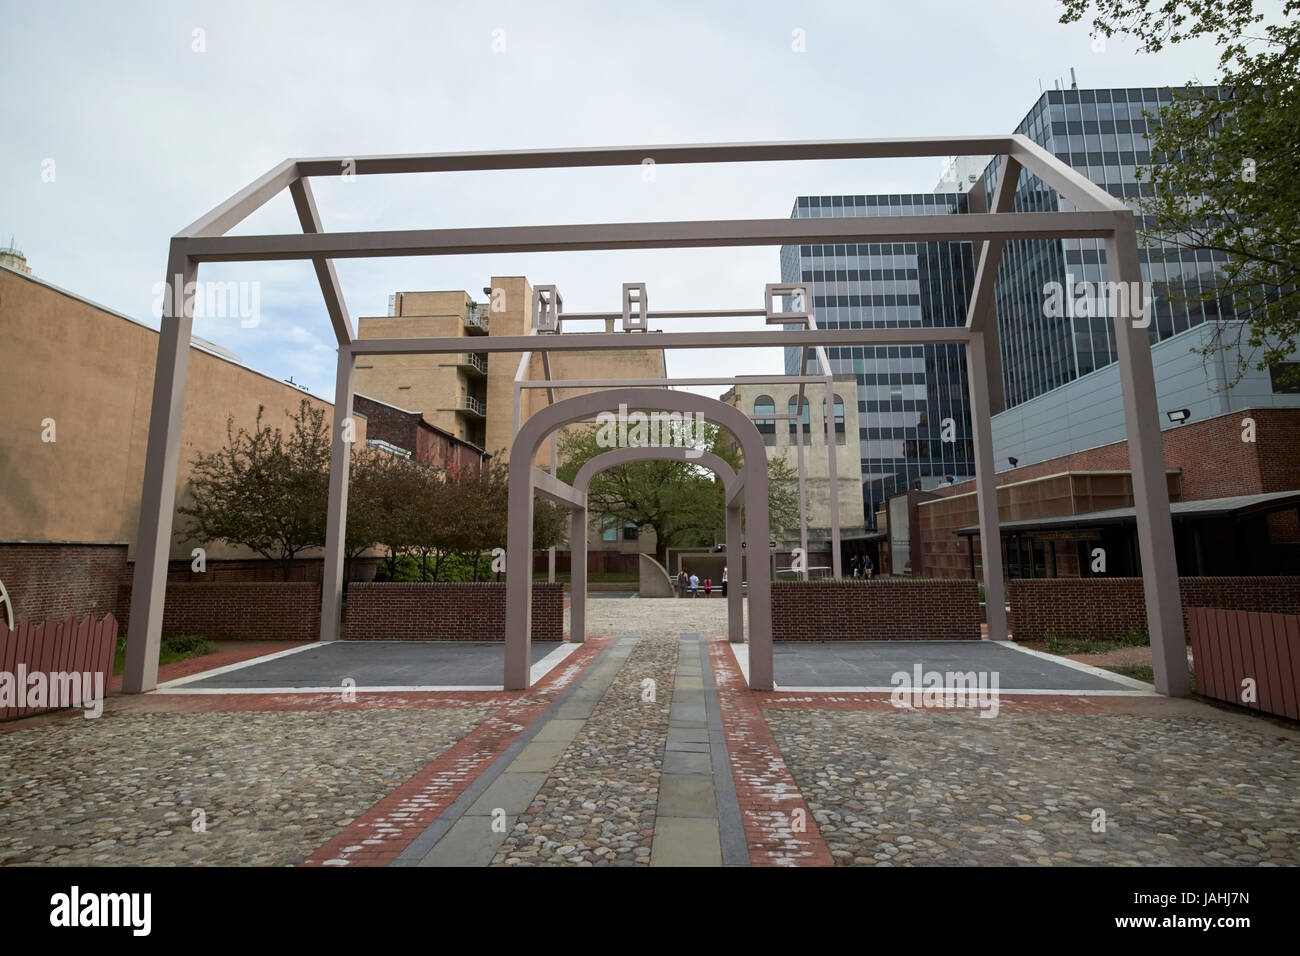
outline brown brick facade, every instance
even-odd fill
[[[1141,578],[1058,578],[1054,579],[1012,579],[1009,583],[1010,610],[1009,627],[1016,640],[1040,640],[1051,637],[1113,638],[1147,631],[1143,584]],[[1183,608],[1200,607],[1279,613],[1300,613],[1300,577],[1180,577]]]
[[[926,640],[981,639],[981,621],[976,582],[956,579],[938,580],[880,579],[869,581],[824,583],[816,582],[779,582],[772,585],[773,638],[780,641]]]
[[[162,631],[163,635],[199,635],[212,639],[285,641],[310,641],[319,639],[320,585],[314,582],[233,582],[171,583],[167,584]],[[120,587],[119,617],[124,631],[129,625],[131,585]]]
[[[478,468],[482,457],[481,451],[472,444],[431,425],[420,412],[409,411],[357,394],[354,398],[354,410],[367,418],[366,439],[379,439],[411,452],[415,460],[434,467],[450,470]]]
[[[352,584],[348,589],[344,636],[350,640],[437,640],[502,641],[505,629],[505,585],[501,583],[374,582]],[[563,585],[536,581],[532,587],[532,640],[563,641]]]
[[[15,622],[65,618],[70,615],[79,619],[88,615],[100,617],[109,612],[117,614],[119,585],[128,580],[127,548],[125,544],[47,542],[0,542],[0,577],[13,604]]]
[[[1171,500],[1189,501],[1300,489],[1300,408],[1247,409],[1161,431],[1166,468],[1178,472],[1170,478]],[[1002,520],[1075,513],[1132,505],[1132,500],[1087,500],[1048,502],[1019,514],[1007,509],[1013,495],[1044,494],[1051,489],[1025,485],[1020,492],[1002,487],[1070,473],[1129,471],[1128,442],[1117,442],[1006,471],[996,475]],[[956,529],[977,523],[973,480],[934,489],[941,498],[970,497],[920,505],[914,538],[921,538],[923,574],[935,577],[964,577],[970,574],[969,544],[954,533]],[[1280,543],[1300,541],[1300,524],[1293,509],[1268,517],[1269,540]],[[1077,561],[1067,552],[1058,555],[1058,574],[1077,575]],[[1243,441],[1244,420],[1253,420],[1255,442]],[[981,547],[977,536],[974,545],[978,565]]]

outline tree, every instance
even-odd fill
[[[247,548],[280,564],[284,580],[288,580],[292,560],[300,551],[324,545],[330,438],[323,411],[304,398],[297,413],[290,416],[292,427],[287,435],[262,423],[264,407],[259,406],[254,429],[235,431],[233,415],[227,419],[227,446],[211,454],[198,453],[192,461],[190,485],[193,504],[177,510],[189,519],[189,527],[178,534],[205,542],[220,541]]]
[[[1212,98],[1192,84],[1175,92],[1173,102],[1163,108],[1150,136],[1152,164],[1138,171],[1155,193],[1138,201],[1144,242],[1176,249],[1212,250],[1227,260],[1208,289],[1175,283],[1163,292],[1173,302],[1206,301],[1206,315],[1217,315],[1212,343],[1200,350],[1204,356],[1235,349],[1234,385],[1251,367],[1261,370],[1290,358],[1300,338],[1300,174],[1295,152],[1300,132],[1300,1],[1283,0],[1281,23],[1269,24],[1249,0],[1064,0],[1063,23],[1078,22],[1092,10],[1094,31],[1101,36],[1132,35],[1147,53],[1199,37],[1211,37],[1220,51],[1218,84],[1223,98]],[[1232,312],[1245,323],[1226,323],[1221,315]],[[1285,378],[1300,381],[1294,371]]]
[[[799,519],[798,478],[797,469],[782,457],[769,458],[768,474],[769,478],[769,525],[770,533],[774,539],[780,539],[787,530],[798,527]]]

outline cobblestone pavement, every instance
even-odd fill
[[[1293,735],[1281,738],[1264,723],[1184,716],[1096,715],[1005,715],[986,720],[973,715],[768,708],[764,715],[838,865],[1300,865],[1300,748]],[[1105,812],[1105,832],[1092,832],[1098,810]]]
[[[492,865],[650,865],[660,777],[668,735],[670,708],[681,633],[726,633],[726,605],[721,600],[687,599],[597,599],[588,601],[587,626],[590,633],[640,635],[639,642],[579,734],[567,748],[521,822],[517,824],[494,859]],[[641,700],[646,680],[654,681],[655,702]]]
[[[649,865],[661,774],[667,738],[672,690],[678,656],[678,635],[674,632],[643,636],[576,737],[566,750],[525,814],[493,860],[493,865],[585,864],[592,865]],[[652,689],[653,700],[643,699]]]
[[[77,714],[0,735],[0,864],[116,865],[167,864],[282,865],[298,862],[478,724],[494,707],[428,710],[297,711],[111,714],[90,721]],[[196,808],[206,815],[206,833],[191,829]]]

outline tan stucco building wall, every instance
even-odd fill
[[[825,418],[825,390],[822,384],[809,384],[805,390],[809,421],[805,427],[804,466],[807,519],[810,541],[828,539],[830,524],[830,487]],[[836,427],[836,455],[840,525],[842,532],[863,529],[864,515],[858,424],[856,380],[850,376],[834,378],[834,394],[843,401],[843,428]],[[750,417],[754,414],[756,401],[763,396],[770,398],[778,415],[790,413],[790,400],[798,396],[798,385],[756,384],[735,386],[722,396],[721,400],[738,408]],[[792,471],[797,471],[798,446],[794,435],[790,434],[791,420],[775,418],[765,440],[769,460],[783,457]],[[797,525],[784,531],[784,546],[798,545],[799,530]]]
[[[0,413],[5,423],[0,435],[0,539],[36,541],[127,542],[134,557],[158,338],[156,330],[35,278],[0,267],[0,354],[6,357],[5,373],[0,376]],[[190,462],[197,452],[212,452],[226,444],[227,417],[233,416],[235,427],[253,427],[260,404],[266,424],[284,426],[303,398],[333,418],[333,406],[231,360],[191,346],[177,487],[177,505],[186,503]],[[249,552],[211,543],[206,547],[211,558],[254,556]],[[172,558],[188,558],[195,543],[173,539]],[[43,441],[46,418],[54,420],[54,442]],[[365,442],[365,419],[357,416],[357,441]]]

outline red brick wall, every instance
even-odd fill
[[[825,583],[797,582],[774,583],[772,589],[773,640],[898,640],[981,639],[981,627],[977,584],[970,580],[933,580],[879,579],[870,581]]]
[[[87,615],[98,617],[110,612],[117,613],[118,587],[127,580],[127,546],[122,544],[42,543],[6,543],[0,543],[0,577],[13,603],[15,622],[65,618],[70,615],[79,619]]]
[[[204,636],[211,639],[312,641],[319,639],[320,585],[316,582],[233,582],[171,583],[167,585],[162,629],[164,636],[183,634]],[[129,625],[131,585],[123,585],[120,590],[120,619],[124,631]]]
[[[1009,581],[1010,614],[1009,627],[1016,640],[1041,640],[1048,636],[1110,638],[1148,632],[1142,578],[1058,578],[1054,579],[1013,579]],[[1184,577],[1179,580],[1185,619],[1188,606],[1279,613],[1300,613],[1300,577]]]
[[[416,582],[353,583],[348,590],[344,636],[350,640],[463,640],[504,641],[505,621],[505,584],[493,582],[471,583]],[[563,587],[561,583],[534,582],[532,588],[532,639],[554,641],[563,640]]]

